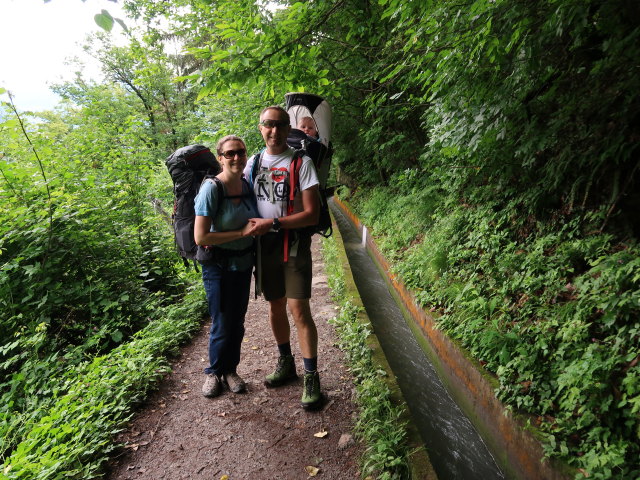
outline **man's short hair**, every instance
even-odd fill
[[[260,118],[261,120],[263,116],[266,111],[271,110],[275,110],[281,113],[284,118],[289,124],[290,122],[290,117],[288,113],[283,107],[277,105],[273,105],[265,108],[264,108],[260,114]]]

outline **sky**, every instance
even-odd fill
[[[17,108],[22,111],[52,109],[60,98],[48,89],[51,84],[73,79],[75,68],[64,65],[65,59],[76,56],[87,61],[87,67],[84,72],[86,77],[99,80],[100,76],[98,64],[86,56],[79,45],[87,34],[100,30],[94,20],[94,15],[105,9],[114,17],[127,21],[121,9],[121,4],[106,0],[52,0],[46,4],[43,0],[0,0],[0,86],[12,93]],[[117,23],[111,32],[121,32],[121,28]],[[7,101],[7,95],[0,95],[0,100]]]

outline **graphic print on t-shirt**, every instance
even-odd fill
[[[289,194],[289,180],[288,182],[289,173],[286,168],[276,168],[274,169],[261,171],[256,177],[256,194],[258,201],[268,201],[272,203],[279,202],[286,202]]]
[[[289,182],[290,166],[294,153],[293,149],[289,149],[277,155],[272,155],[265,151],[262,155],[255,155],[252,160],[248,162],[244,172],[246,178],[253,178],[254,186],[259,212],[262,218],[277,218],[287,215],[287,207],[289,199]],[[301,165],[296,174],[295,186],[296,190],[296,200],[294,204],[294,213],[302,212],[302,204],[300,192],[310,188],[319,183],[312,159],[307,156],[303,156]],[[257,171],[253,171],[256,160],[258,162]]]

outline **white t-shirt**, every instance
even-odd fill
[[[290,148],[277,155],[268,154],[265,150],[262,154],[261,164],[258,169],[253,183],[259,212],[262,218],[275,218],[287,215],[287,206],[289,195],[289,180],[290,166],[293,156],[294,150]],[[301,192],[319,184],[317,174],[311,158],[303,155],[297,183],[299,189],[295,194],[293,214],[302,211]],[[254,161],[255,155],[247,164],[244,171],[245,177],[249,180]]]

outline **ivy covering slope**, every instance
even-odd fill
[[[426,81],[429,107],[422,116],[429,140],[422,151],[421,167],[392,173],[388,183],[357,191],[353,200],[407,283],[416,290],[424,306],[442,313],[437,323],[465,346],[499,380],[498,397],[517,410],[533,415],[534,424],[543,431],[547,455],[560,457],[578,470],[577,477],[602,478],[636,478],[640,473],[640,265],[638,238],[638,127],[637,66],[639,9],[628,2],[556,2],[542,5],[536,2],[473,2],[465,14],[450,6],[438,6],[427,20],[418,20],[417,9],[398,5],[392,10],[400,21],[394,31],[408,40],[402,55],[422,52],[434,58],[433,70],[407,62],[396,74],[406,96],[419,77]],[[420,47],[419,32],[436,35],[438,39]]]

